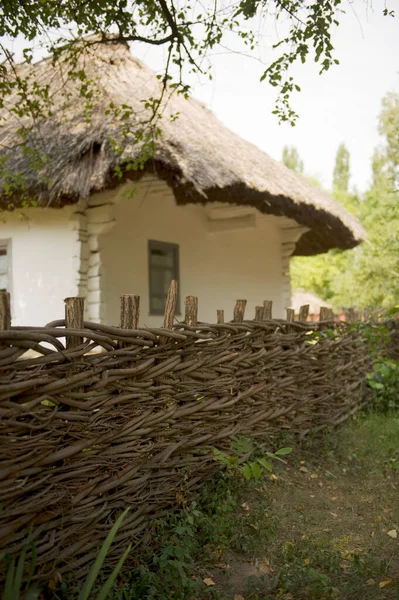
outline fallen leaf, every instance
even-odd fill
[[[300,467],[299,471],[304,473],[308,473],[309,472],[307,468],[303,466],[301,467]]]
[[[317,479],[318,477],[319,476],[315,473],[314,473],[312,474],[311,475],[311,479]]]
[[[314,495],[310,495],[310,498],[315,498],[315,496]]]
[[[339,517],[338,516],[336,513],[330,512],[330,516],[331,515],[335,518]]]
[[[375,584],[375,580],[373,578],[369,578],[371,579],[368,579],[366,583],[368,584],[366,585],[371,585]]]
[[[243,596],[239,594],[237,595],[235,595],[233,599],[234,600],[245,600]]]
[[[291,593],[287,593],[282,596],[281,597],[282,600],[293,600],[294,598],[294,597]]]
[[[382,588],[383,588],[391,583],[391,579],[388,579],[384,580],[379,583],[379,587]]]
[[[398,535],[396,529],[394,529],[392,530],[387,532],[387,535],[392,538],[395,539],[396,539]]]
[[[268,562],[267,560],[261,563],[260,563],[258,567],[260,572],[264,574],[270,574],[274,572],[274,569],[270,567],[269,560]]]
[[[248,504],[244,502],[244,503],[241,504],[241,506],[244,510],[249,511],[250,509],[249,510],[249,506]]]
[[[373,530],[370,534],[371,537],[374,537],[375,533]]]
[[[300,461],[301,466],[302,465],[305,464],[305,461],[301,460],[303,461]]]
[[[278,477],[273,473],[268,477],[273,480],[274,480],[274,481],[278,479]]]
[[[379,515],[375,517],[375,522],[377,522],[377,523],[382,521],[382,517]]]
[[[212,578],[208,577],[208,578],[203,579],[203,582],[208,586],[212,586],[216,585]]]
[[[336,496],[332,497],[330,499],[331,501],[335,501],[339,498]]]
[[[383,511],[384,514],[388,514],[392,512],[392,509],[390,508],[384,508]]]
[[[258,527],[255,525],[251,523],[250,526],[256,530],[258,530]]]
[[[215,564],[215,567],[219,569],[230,569],[230,565],[228,564],[222,563],[219,563]]]

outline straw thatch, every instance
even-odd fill
[[[0,154],[8,158],[6,166],[17,181],[22,180],[21,191],[12,197],[13,202],[34,196],[40,206],[58,207],[87,198],[93,193],[116,185],[120,182],[115,176],[115,166],[123,166],[137,156],[140,147],[132,141],[133,135],[121,136],[121,129],[126,123],[108,110],[111,102],[116,106],[128,105],[133,108],[136,117],[129,116],[131,128],[138,127],[149,114],[142,100],[159,97],[161,84],[154,73],[130,55],[129,49],[120,43],[94,44],[80,60],[82,68],[95,83],[97,91],[92,100],[93,107],[89,118],[85,112],[85,100],[77,93],[79,82],[71,82],[66,74],[68,66],[57,66],[49,59],[30,67],[20,66],[21,77],[33,77],[40,85],[48,84],[53,108],[52,117],[37,118],[34,126],[24,117],[22,123],[28,130],[26,143],[46,158],[38,170],[31,154],[22,151],[18,131],[21,127],[21,119],[6,111],[1,112]],[[178,203],[205,203],[217,201],[254,206],[262,212],[290,217],[310,229],[298,242],[295,254],[314,254],[336,247],[344,249],[355,247],[365,235],[357,220],[327,194],[224,127],[209,110],[197,101],[174,94],[162,109],[161,134],[154,159],[147,161],[145,169],[138,173],[124,170],[124,175],[139,178],[145,170],[154,171],[172,187]],[[109,138],[117,138],[123,146],[123,153],[114,152]],[[11,199],[3,186],[3,207]],[[8,109],[21,100],[16,94],[10,101]],[[170,119],[178,112],[177,120]]]

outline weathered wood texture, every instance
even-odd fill
[[[126,294],[121,296],[120,301],[121,301],[120,324],[121,328],[126,329],[137,329],[139,325],[140,307],[140,296]]]
[[[164,328],[169,330],[173,328],[177,305],[178,291],[178,283],[176,280],[172,280],[169,287],[166,303],[164,319]]]
[[[224,310],[222,309],[217,309],[217,323],[219,324],[223,324],[224,322]]]
[[[369,360],[366,344],[359,344],[359,335],[346,330],[346,324],[336,324],[336,337],[318,335],[320,324],[272,319],[257,321],[244,320],[244,302],[237,304],[234,319],[240,322],[223,323],[222,311],[218,311],[218,325],[195,323],[197,303],[190,299],[185,323],[173,323],[176,295],[172,293],[163,328],[118,328],[83,321],[81,303],[68,302],[67,318],[41,327],[0,330],[0,403],[2,443],[0,457],[0,548],[7,548],[17,557],[29,536],[36,549],[40,577],[82,569],[95,558],[109,525],[126,505],[132,507],[107,558],[109,565],[116,561],[129,540],[139,540],[151,517],[174,507],[180,501],[189,502],[207,476],[218,468],[209,446],[228,451],[232,436],[241,435],[267,440],[282,427],[301,434],[342,421],[363,405]],[[136,325],[130,297],[124,297],[129,309],[123,310],[122,325]],[[27,348],[34,348],[41,355],[36,358],[22,358]],[[70,344],[74,337],[80,345]]]
[[[80,297],[69,297],[64,300],[65,304],[65,325],[67,329],[75,329],[79,330],[83,329],[84,317],[84,299]],[[83,341],[82,337],[71,335],[66,335],[66,348],[72,348],[81,345]]]
[[[9,330],[11,326],[11,309],[10,294],[7,292],[0,292],[0,330]]]
[[[185,324],[191,327],[196,327],[198,319],[198,298],[194,296],[187,296],[185,303]]]
[[[272,301],[265,300],[264,303],[264,309],[263,316],[263,320],[268,320],[272,319]]]

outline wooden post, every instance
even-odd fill
[[[7,292],[0,292],[0,330],[4,331],[5,330],[9,330],[11,327],[11,309],[10,294]]]
[[[241,323],[243,322],[247,300],[243,299],[239,300],[237,300],[236,303],[234,310],[233,317],[233,322],[236,323]]]
[[[263,317],[263,313],[264,309],[263,306],[256,306],[255,309],[255,315],[254,320],[257,321],[262,321]]]
[[[322,306],[321,308],[320,306],[320,311],[319,318],[320,322],[327,321],[328,319],[328,313],[329,309],[326,307]]]
[[[178,290],[178,284],[176,280],[172,280],[169,287],[167,297],[165,308],[164,319],[164,328],[171,330],[173,327],[177,304]]]
[[[185,324],[193,328],[197,326],[198,312],[198,297],[194,296],[187,296],[185,302]]]
[[[224,322],[224,310],[222,309],[217,309],[217,323],[219,324],[223,324]]]
[[[299,314],[299,321],[304,322],[306,322],[309,314],[309,310],[310,306],[309,304],[307,305],[303,305],[300,307]]]
[[[286,311],[287,315],[286,318],[287,322],[294,322],[295,318],[295,310],[291,308],[287,308]]]
[[[69,297],[64,300],[65,304],[65,327],[68,329],[84,329],[84,299],[80,297]],[[82,337],[77,336],[67,335],[66,338],[66,345],[67,349],[80,345],[83,341]]]
[[[354,323],[358,320],[358,315],[356,310],[353,307],[349,309],[348,314],[348,322],[353,324]]]
[[[139,325],[140,305],[140,295],[135,295],[125,294],[120,297],[120,327],[123,329],[137,329]]]
[[[272,301],[265,300],[263,304],[263,319],[264,321],[271,320],[272,318]]]

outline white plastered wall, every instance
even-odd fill
[[[141,325],[161,325],[161,317],[148,315],[148,239],[180,244],[180,295],[182,308],[186,294],[199,296],[199,320],[216,321],[216,309],[223,307],[227,321],[231,319],[235,300],[242,297],[248,300],[247,317],[252,318],[255,306],[267,299],[273,301],[273,315],[280,318],[290,303],[289,258],[304,229],[289,219],[262,215],[256,210],[224,205],[193,205],[177,206],[172,192],[163,181],[146,177],[139,184],[121,187],[115,191],[106,191],[91,197],[87,206],[79,204],[58,209],[32,208],[5,214],[0,225],[0,240],[9,241],[10,265],[10,285],[13,325],[43,325],[52,320],[64,318],[64,297],[81,296],[85,298],[86,318],[111,324],[119,323],[119,296],[127,292],[141,295]],[[131,198],[127,192],[134,188],[135,192]]]
[[[3,213],[0,225],[0,240],[9,240],[10,279],[9,286],[12,303],[12,325],[43,325],[52,320],[64,318],[64,297],[84,294],[85,283],[81,281],[80,272],[86,243],[80,222],[81,218],[78,206],[50,209],[29,208],[11,213]]]
[[[89,238],[88,302],[89,318],[115,325],[119,324],[119,296],[126,293],[139,294],[141,298],[141,325],[160,326],[162,317],[149,315],[148,278],[148,239],[179,244],[180,258],[180,296],[183,309],[185,295],[194,295],[199,297],[199,320],[211,322],[216,321],[216,309],[224,308],[226,321],[231,319],[235,302],[238,298],[248,299],[246,318],[253,318],[255,305],[260,305],[265,299],[273,301],[273,316],[282,317],[284,310],[290,303],[289,277],[287,271],[289,261],[288,249],[292,251],[295,241],[303,231],[296,223],[287,219],[261,215],[257,210],[236,207],[208,205],[204,207],[199,205],[177,206],[171,190],[162,181],[146,179],[137,185],[129,185],[136,190],[132,197],[126,197],[128,186],[112,192],[105,192],[92,197],[87,211]]]

